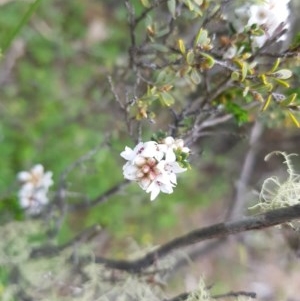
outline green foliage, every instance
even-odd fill
[[[12,42],[16,37],[18,34],[26,24],[30,18],[34,13],[37,9],[41,1],[42,0],[35,0],[34,2],[29,5],[29,7],[23,16],[20,20],[16,25],[9,21],[12,21],[12,19],[7,19],[9,24],[14,26],[13,30],[9,29],[9,32],[4,40],[3,44],[0,44],[0,46],[3,52],[5,52],[10,46]]]
[[[156,244],[156,236],[163,228],[172,231],[178,224],[178,213],[184,208],[187,212],[219,200],[228,190],[229,184],[221,173],[214,175],[199,174],[203,158],[197,167],[190,170],[188,175],[179,179],[181,188],[173,195],[163,195],[158,202],[149,203],[141,190],[133,184],[95,207],[65,213],[69,206],[91,202],[122,181],[122,160],[119,155],[123,148],[163,127],[163,131],[152,137],[156,142],[173,132],[177,135],[197,141],[197,133],[193,136],[194,130],[202,126],[196,123],[229,114],[240,125],[259,115],[267,121],[274,116],[280,127],[287,119],[299,127],[297,112],[299,87],[293,87],[293,80],[300,77],[299,67],[294,68],[292,59],[283,56],[262,67],[255,61],[262,58],[251,49],[251,36],[262,34],[262,28],[255,26],[227,37],[228,47],[234,46],[237,51],[232,58],[224,58],[222,46],[217,44],[219,38],[209,27],[210,17],[216,22],[223,21],[219,2],[196,0],[172,0],[162,3],[152,0],[129,1],[129,8],[110,1],[46,1],[36,0],[31,3],[15,1],[0,6],[0,44],[5,64],[8,59],[7,75],[1,80],[0,139],[1,168],[0,173],[0,233],[5,239],[0,247],[2,261],[0,267],[0,299],[7,293],[7,300],[12,301],[15,288],[9,281],[16,263],[25,280],[19,284],[21,290],[28,284],[37,287],[43,273],[51,270],[57,277],[42,288],[49,293],[60,280],[66,280],[72,273],[72,267],[69,263],[70,250],[53,259],[31,260],[29,252],[35,246],[41,246],[50,241],[58,245],[63,245],[88,226],[97,224],[117,238],[132,237],[142,246]],[[53,171],[55,184],[49,197],[57,203],[51,210],[51,216],[43,223],[29,220],[17,201],[16,173],[37,163],[42,163],[47,170]],[[85,282],[82,300],[90,300],[87,292],[106,288],[95,275],[96,266],[92,262],[86,268],[91,280]],[[140,285],[142,291],[133,297],[139,299],[143,292],[153,297],[148,285],[130,279],[116,288],[120,291]],[[188,154],[178,150],[175,155],[183,167],[189,168]],[[59,207],[57,191],[63,188],[65,208]],[[294,52],[299,46],[298,37],[289,50]],[[79,159],[92,150],[96,151],[86,160]],[[21,50],[14,43],[17,38],[22,42]],[[90,244],[85,251],[91,256]],[[126,256],[126,251],[122,249],[120,257]],[[216,164],[216,156],[208,159]],[[261,109],[249,110],[250,105]],[[55,238],[48,236],[57,231]],[[3,257],[11,260],[4,262]]]

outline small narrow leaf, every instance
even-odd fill
[[[243,97],[246,97],[248,93],[250,88],[248,86],[244,88],[246,89],[243,90]]]
[[[266,90],[270,92],[273,90],[273,85],[271,83],[267,83],[265,86]]]
[[[266,79],[266,77],[263,73],[260,77],[264,85],[267,85],[268,83]]]
[[[8,32],[8,34],[4,39],[3,41],[3,37],[0,45],[2,54],[3,53],[5,53],[8,49],[17,35],[19,34],[31,17],[35,12],[40,4],[42,0],[34,0],[36,1],[32,1],[29,5],[29,7],[23,16],[19,16],[18,20],[19,20],[15,27],[11,30],[13,31]]]
[[[279,66],[280,62],[280,58],[277,58],[275,62],[270,71],[270,73],[272,73],[276,71]]]
[[[150,45],[152,49],[153,48],[155,50],[160,51],[158,52],[163,52],[165,53],[169,51],[168,47],[162,44],[155,43],[151,43]]]
[[[242,63],[241,70],[242,76],[241,81],[244,81],[246,78],[248,72],[248,68],[247,63],[243,62]]]
[[[276,78],[273,79],[279,84],[287,88],[291,87],[290,86],[289,83],[286,82],[286,81]]]
[[[300,127],[300,123],[299,122],[294,115],[294,114],[289,111],[288,112],[289,116],[295,125],[299,128]]]
[[[295,100],[297,96],[297,93],[294,93],[292,94],[280,102],[280,105],[285,107],[286,106],[287,106],[293,103]]]
[[[270,94],[266,100],[261,110],[261,111],[265,111],[268,107],[269,106],[272,99],[272,94]]]
[[[181,39],[178,40],[178,45],[180,52],[184,55],[186,53],[186,49],[184,43],[185,42]]]

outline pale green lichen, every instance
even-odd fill
[[[250,209],[257,208],[257,207],[265,211],[291,206],[295,205],[300,203],[300,175],[296,173],[291,161],[291,157],[297,154],[287,154],[284,152],[279,151],[275,151],[268,154],[265,158],[265,160],[269,160],[269,158],[275,154],[283,156],[285,160],[284,162],[287,166],[287,170],[288,176],[286,180],[282,182],[275,176],[270,177],[264,180],[259,197],[259,203]]]
[[[212,301],[212,298],[210,292],[209,292],[205,283],[203,279],[204,278],[201,278],[198,285],[198,288],[188,296],[187,301]]]

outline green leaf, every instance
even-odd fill
[[[142,5],[147,8],[151,8],[149,7],[151,6],[148,0],[141,0]]]
[[[201,78],[199,73],[194,67],[191,72],[190,77],[193,83],[197,85],[201,82]]]
[[[169,33],[169,28],[165,27],[167,28],[164,28],[156,32],[155,36],[158,38],[162,37]],[[168,49],[167,46],[166,48]]]
[[[208,43],[209,43],[210,39],[208,38],[208,34],[207,30],[205,30],[202,28],[201,27],[198,33],[195,38],[194,45],[195,46],[199,45],[202,46]]]
[[[241,81],[244,81],[246,78],[248,71],[248,67],[247,63],[243,62],[242,61],[241,70],[242,76]]]
[[[286,81],[276,78],[273,79],[279,84],[287,88],[291,87],[290,86],[289,83],[286,82]]]
[[[215,59],[211,56],[203,52],[201,52],[201,55],[206,58],[206,61],[209,68],[212,68],[213,67],[215,63]]]
[[[8,35],[8,36],[1,46],[1,49],[3,53],[9,48],[11,44],[14,39],[26,24],[30,18],[37,9],[39,5],[42,0],[35,0],[35,1],[31,3],[28,9],[24,15],[14,29]]]
[[[284,107],[289,105],[293,103],[295,100],[297,96],[297,93],[293,93],[282,101],[280,103],[281,106],[285,106]]]
[[[151,48],[160,52],[164,52],[165,53],[169,51],[168,47],[164,46],[166,45],[155,43],[151,43],[150,46],[151,44]]]
[[[239,81],[240,75],[238,71],[233,71],[231,74],[231,79],[234,81]]]
[[[181,39],[179,39],[178,42],[178,46],[181,53],[184,54],[186,53],[186,49],[184,43],[185,42]]]
[[[248,121],[248,111],[244,110],[243,108],[236,104],[231,102],[227,102],[225,105],[225,108],[227,112],[232,114],[239,125],[240,124],[244,123]]]
[[[174,78],[174,74],[167,69],[162,69],[158,74],[155,82],[158,86],[162,86],[162,85],[171,83],[172,82]]]
[[[280,62],[280,58],[277,58],[275,62],[274,63],[274,64],[271,69],[270,72],[272,73],[276,71],[279,66]]]
[[[176,19],[176,0],[168,0],[167,4],[168,6],[169,11],[171,14],[173,19]]]
[[[277,71],[273,73],[272,72],[272,76],[274,76],[278,79],[289,79],[293,74],[291,70],[287,69],[282,69]]]
[[[194,54],[193,50],[189,50],[186,56],[186,60],[189,65],[193,65],[194,63]]]
[[[265,111],[268,107],[269,106],[272,99],[272,94],[270,94],[263,105],[262,109],[261,110],[261,111]]]
[[[288,111],[288,114],[291,119],[296,126],[299,127],[300,127],[300,123],[299,122],[296,118],[292,112]]]
[[[169,106],[173,105],[175,101],[173,97],[170,93],[163,91],[159,93],[159,98],[162,103],[167,106]]]

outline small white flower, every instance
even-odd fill
[[[171,182],[168,176],[164,174],[160,174],[160,175],[156,177],[154,181],[149,185],[146,191],[147,193],[151,193],[150,200],[152,201],[157,197],[160,192],[163,192],[169,194],[173,193],[173,188],[175,185],[171,183]]]
[[[29,172],[25,171],[19,172],[17,175],[18,180],[20,181],[23,186],[26,185],[29,187],[44,187],[48,189],[53,183],[52,176],[52,172],[48,172],[44,173],[44,167],[40,164],[36,164]]]
[[[161,150],[165,153],[165,159],[168,161],[175,161],[176,159],[175,150],[176,152],[178,151],[186,153],[187,153],[191,152],[189,148],[184,146],[184,141],[181,139],[176,139],[176,140],[172,137],[169,136],[164,139],[162,143],[158,145]]]
[[[223,55],[223,58],[226,59],[231,59],[236,55],[237,55],[238,52],[238,48],[234,45],[232,46],[230,46]]]
[[[41,189],[34,189],[32,190],[25,187],[21,188],[18,194],[19,199],[21,207],[25,209],[26,209],[29,214],[36,214],[40,212],[43,206],[45,206],[49,201],[47,195],[47,190]]]
[[[291,0],[266,0],[257,4],[252,4],[246,3],[242,6],[234,10],[234,16],[230,10],[225,17],[232,22],[237,32],[242,32],[245,26],[252,26],[254,23],[262,27],[265,33],[259,36],[252,36],[253,47],[261,47],[271,38],[276,34],[276,30],[282,26],[282,29],[289,29],[289,17],[290,11],[288,5]],[[286,35],[282,35],[278,40],[286,40]],[[231,56],[233,53],[225,54]]]
[[[158,144],[154,141],[150,141],[145,143],[141,142],[132,150],[132,149],[126,146],[125,151],[121,152],[121,156],[125,159],[129,161],[131,161],[135,160],[137,156],[147,157],[145,158],[153,157],[157,159],[158,160],[162,159],[163,155],[164,155],[162,151],[159,149]]]
[[[186,168],[182,168],[176,161],[169,161],[163,160],[158,163],[157,168],[163,173],[167,174],[167,175],[169,178],[171,183],[176,184],[177,184],[176,173],[181,173],[187,170]]]
[[[184,146],[184,141],[181,139],[176,139],[174,145],[175,143],[175,150],[180,150],[182,152],[186,153],[190,153],[190,149],[189,148]]]
[[[29,214],[34,214],[39,213],[42,207],[48,203],[48,199],[47,195],[49,187],[53,184],[52,176],[52,172],[44,172],[44,168],[41,164],[37,164],[29,171],[22,171],[17,174],[17,178],[21,184],[21,187],[18,194],[21,207],[27,210]]]
[[[260,5],[252,5],[250,8],[250,14],[251,16],[248,21],[248,26],[255,24],[257,24],[263,27],[265,31],[264,35],[253,37],[253,41],[255,46],[259,47],[263,46],[268,39],[272,38],[278,28],[282,25],[286,30],[288,27],[288,23],[287,25],[289,14],[289,9],[287,5],[287,1],[272,1],[270,0]],[[284,35],[278,40],[283,40],[287,37]]]

